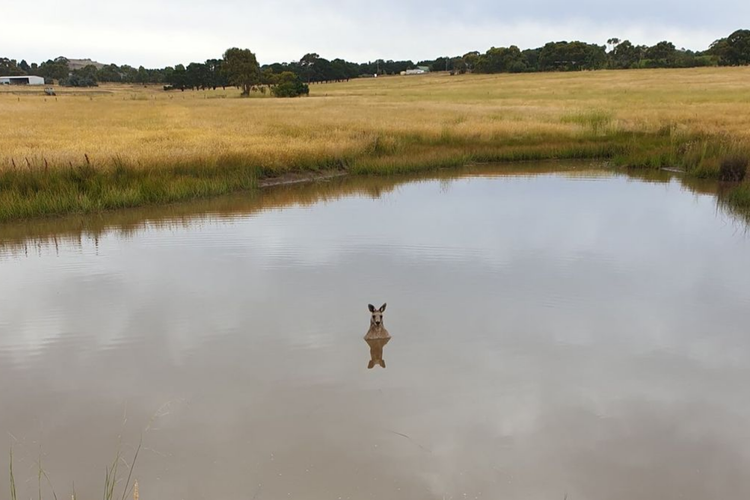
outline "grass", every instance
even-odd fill
[[[13,451],[11,446],[10,450],[9,469],[10,491],[10,500],[17,500],[17,493],[15,481],[15,477],[13,469]]]
[[[103,495],[103,500],[117,500],[116,490],[122,479],[118,469],[121,463],[125,462],[119,447],[111,466],[105,467],[105,479]],[[134,500],[139,500],[138,485],[136,480],[131,490],[132,475],[142,446],[142,439],[135,451],[132,462],[128,467],[129,471],[122,489],[122,494],[119,500],[125,500],[126,496],[132,491]],[[46,471],[43,469],[40,457],[37,463],[37,500],[43,500],[42,485],[42,479],[45,479],[52,493],[54,500],[58,500],[56,492]],[[10,500],[17,500],[17,495],[14,470],[13,450],[11,446],[9,461]],[[76,500],[75,486],[73,484],[72,500]]]
[[[392,174],[455,166],[471,162],[582,158],[606,159],[615,165],[680,169],[698,178],[718,178],[721,164],[728,157],[750,157],[750,68],[698,68],[681,70],[643,70],[507,75],[435,75],[370,79],[312,86],[310,98],[285,100],[266,97],[238,99],[236,89],[167,93],[156,87],[106,86],[91,90],[59,90],[57,97],[45,97],[36,89],[0,89],[0,113],[11,126],[0,130],[0,221],[164,203],[248,189],[260,179],[296,172],[343,169],[359,174]],[[742,205],[746,198],[738,195],[729,198]]]

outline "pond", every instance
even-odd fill
[[[40,464],[42,497],[93,498],[102,494],[106,468],[120,455],[118,495],[141,442],[132,477],[143,499],[501,499],[665,499],[748,498],[750,491],[750,241],[744,221],[722,208],[712,183],[690,183],[666,173],[631,174],[584,163],[548,163],[517,166],[481,166],[420,176],[341,178],[180,205],[5,225],[0,231],[0,489],[9,492],[9,449],[13,449],[14,477],[19,498],[38,497]],[[372,318],[367,304],[382,305],[390,342],[364,342]]]

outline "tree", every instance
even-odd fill
[[[476,65],[480,57],[480,53],[477,51],[473,51],[465,54],[462,57],[467,71],[470,72],[474,71]]]
[[[5,76],[19,76],[25,74],[24,70],[18,66],[16,60],[12,59],[4,58],[0,58],[0,75]]]
[[[148,72],[144,66],[139,66],[136,76],[136,82],[141,84],[145,84],[149,82],[149,76]]]
[[[714,42],[708,50],[711,54],[719,57],[720,64],[725,65],[745,65],[750,64],[750,30],[737,30],[731,34],[726,38],[720,39]]]
[[[120,72],[120,68],[114,64],[104,66],[97,71],[97,77],[98,81],[105,82],[118,82],[122,81],[122,77]]]
[[[43,77],[47,80],[65,80],[70,74],[69,63],[67,59],[63,57],[58,57],[58,58],[44,62],[39,66],[38,70],[39,76]]]
[[[215,90],[218,86],[224,88],[229,84],[226,75],[222,71],[222,59],[208,59],[205,63],[208,73],[208,77],[209,87]]]
[[[226,75],[230,84],[234,85],[242,89],[242,96],[249,96],[251,89],[260,82],[260,68],[254,53],[248,49],[230,48],[224,53],[222,66],[222,70]]]
[[[517,46],[512,46],[507,48],[503,47],[496,48],[492,47],[484,54],[479,57],[475,69],[478,73],[488,73],[511,72],[517,73],[525,71],[527,66],[526,61],[520,50]]]
[[[291,72],[287,71],[276,75],[276,84],[273,88],[272,93],[277,97],[296,97],[309,94],[309,87],[307,84],[303,83],[299,76]]]
[[[207,65],[202,63],[190,63],[186,69],[187,86],[196,89],[207,89],[210,85],[211,74]]]
[[[308,83],[312,80],[313,74],[314,69],[320,58],[320,56],[316,53],[308,53],[301,58],[299,62],[299,66],[303,69],[303,73]]]
[[[606,56],[605,47],[578,41],[570,42],[549,42],[542,48],[539,57],[539,69],[543,71],[555,70],[564,71],[599,69],[606,66]]]
[[[617,45],[621,44],[621,39],[614,37],[616,38],[611,38],[607,40],[607,45],[611,47],[610,50],[611,51],[615,49]]]
[[[179,64],[172,68],[167,68],[165,71],[165,81],[173,87],[182,91],[185,89],[187,80],[185,65]]]
[[[677,57],[676,49],[673,43],[666,41],[661,41],[655,45],[646,49],[645,56],[648,61],[647,65],[651,67],[673,67]]]
[[[628,40],[624,40],[615,46],[611,53],[609,54],[611,67],[621,69],[625,69],[635,67],[639,62],[642,56],[641,50],[635,46]]]
[[[98,69],[93,65],[88,65],[80,69],[75,70],[67,77],[60,80],[60,84],[64,86],[81,87],[93,87],[98,86],[97,77]]]

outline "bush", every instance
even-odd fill
[[[743,181],[746,175],[749,161],[747,156],[741,155],[733,155],[723,159],[720,166],[719,178],[723,181],[738,182]]]
[[[303,95],[309,95],[309,86],[301,81],[299,77],[290,72],[284,72],[277,76],[278,83],[274,86],[272,91],[274,96],[279,97],[297,97]]]
[[[96,80],[89,77],[73,74],[68,78],[60,81],[60,85],[68,87],[95,87],[99,85]]]

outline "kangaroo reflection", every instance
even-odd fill
[[[367,343],[370,347],[370,353],[371,359],[368,364],[368,369],[372,369],[376,364],[385,369],[386,365],[383,356],[383,347],[390,341],[391,337],[389,333],[385,328],[383,322],[383,314],[386,308],[385,302],[378,310],[371,304],[367,305],[371,314],[370,327],[364,338]]]

